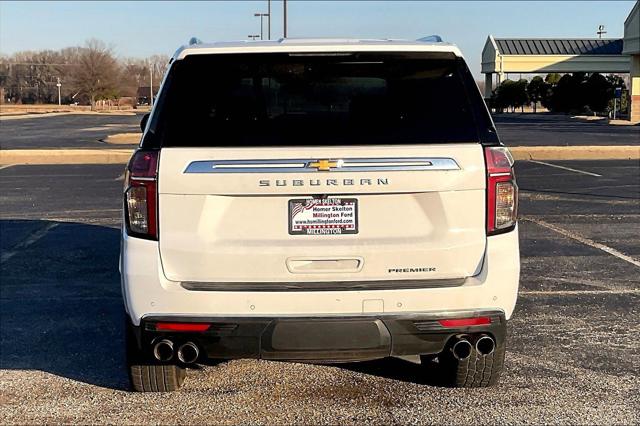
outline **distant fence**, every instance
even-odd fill
[[[131,109],[135,107],[137,103],[135,98],[129,97],[125,97],[115,100],[102,100],[96,101],[95,110],[127,110]]]

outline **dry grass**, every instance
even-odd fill
[[[133,111],[130,105],[112,106],[109,109],[99,108],[92,112],[90,106],[79,105],[79,106],[49,104],[27,105],[0,104],[0,116],[28,115],[39,114],[62,113],[104,113],[126,111]],[[151,108],[147,107],[139,107],[138,111],[146,112]]]
[[[118,134],[110,135],[103,141],[109,144],[122,145],[128,145],[135,144],[139,143],[141,137],[141,133],[120,133]]]
[[[0,107],[0,115],[41,114],[45,113],[62,112],[89,111],[91,107],[87,106],[52,105],[48,104],[38,105],[22,105],[2,104]]]

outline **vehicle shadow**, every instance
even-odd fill
[[[75,380],[108,388],[125,389],[128,385],[125,364],[123,325],[124,314],[118,270],[119,232],[117,228],[84,224],[56,222],[41,220],[0,220],[1,245],[0,279],[0,369],[15,369],[38,370]]]
[[[122,390],[128,389],[124,344],[124,314],[118,269],[119,229],[105,226],[38,220],[0,220],[0,369],[23,370],[37,370],[74,380],[103,387]],[[381,360],[332,365],[346,370],[420,384],[440,386],[444,383],[434,362],[422,365],[395,358]]]
[[[415,384],[439,387],[449,387],[442,370],[439,366],[438,362],[434,360],[426,360],[419,364],[402,359],[390,357],[378,360],[359,362],[355,363],[333,364],[334,367],[340,368],[351,371]]]

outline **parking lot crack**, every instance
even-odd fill
[[[30,234],[28,237],[18,243],[11,249],[0,256],[0,263],[4,263],[7,261],[20,251],[25,249],[44,237],[49,231],[53,229],[60,224],[54,222],[52,223],[47,223],[46,225]]]

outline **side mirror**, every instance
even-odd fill
[[[148,121],[151,114],[147,113],[142,117],[140,124],[141,131],[144,132]]]

